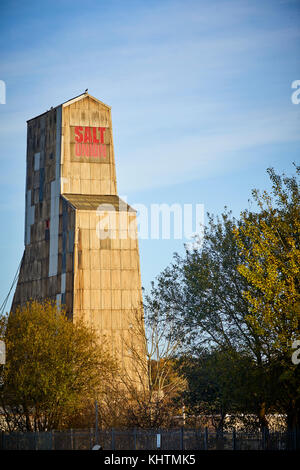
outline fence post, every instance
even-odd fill
[[[51,430],[51,450],[55,450],[54,439],[54,430]]]
[[[180,429],[180,450],[184,450],[184,430],[183,425]]]
[[[161,434],[160,430],[157,430],[156,433],[156,447],[157,449],[161,449]]]
[[[70,438],[71,446],[71,450],[74,450],[74,439],[73,430],[71,427],[70,432]]]
[[[91,427],[90,429],[90,449],[92,449],[93,445],[93,438],[92,440],[93,431]]]
[[[268,446],[268,428],[264,427],[262,429],[262,446],[263,450],[266,450]]]
[[[233,450],[236,450],[236,430],[237,429],[233,428],[232,437],[232,442]]]
[[[111,444],[112,450],[115,450],[115,432],[113,427],[111,430]]]
[[[99,401],[95,400],[95,439],[97,445],[98,443],[98,402]]]
[[[204,450],[208,450],[208,429],[209,428],[205,427],[204,434]]]
[[[137,444],[137,434],[136,429],[135,427],[133,431],[134,435],[134,450],[136,450]]]

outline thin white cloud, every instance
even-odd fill
[[[197,179],[201,180],[214,174],[227,173],[231,170],[242,167],[245,163],[245,150],[253,148],[254,149],[266,145],[300,141],[299,123],[295,117],[295,112],[282,112],[276,115],[272,114],[250,118],[241,116],[226,132],[218,131],[212,134],[176,138],[171,142],[149,142],[143,147],[136,148],[132,153],[125,150],[118,163],[119,186],[123,192],[128,192],[186,182]]]
[[[13,151],[14,145],[10,135],[24,136],[26,120],[89,88],[90,92],[113,107],[113,119],[118,177],[123,190],[187,181],[192,178],[201,178],[215,171],[223,171],[239,166],[243,149],[280,142],[288,142],[297,140],[297,124],[294,113],[288,113],[283,104],[283,97],[272,97],[273,110],[265,95],[279,77],[273,76],[280,68],[277,57],[282,61],[299,38],[299,30],[291,23],[278,21],[278,12],[270,5],[232,0],[207,2],[201,1],[145,3],[131,15],[126,11],[115,15],[106,13],[92,15],[87,11],[58,27],[55,34],[13,52],[2,50],[2,72],[7,78],[8,94],[14,85],[14,95],[8,95],[8,112],[4,111],[0,117],[1,132],[9,142],[9,147],[2,146],[2,155],[6,158],[7,151]],[[265,92],[247,93],[254,77]],[[265,76],[264,63],[271,64]],[[273,15],[277,16],[277,21],[272,22]]]

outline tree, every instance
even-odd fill
[[[184,256],[174,255],[174,262],[158,276],[156,284],[152,283],[152,290],[146,298],[146,306],[151,312],[158,308],[164,313],[163,317],[168,318],[175,323],[177,333],[185,347],[191,345],[193,349],[197,347],[223,346],[249,352],[256,357],[258,362],[261,361],[261,344],[258,336],[247,320],[249,312],[249,305],[242,292],[248,288],[248,283],[237,271],[237,265],[241,263],[240,253],[233,232],[234,227],[240,223],[232,217],[230,212],[226,211],[221,216],[216,218],[208,214],[208,224],[205,228],[203,240],[196,238],[193,250],[187,249]]]
[[[205,349],[208,353],[217,350],[228,358],[227,365],[239,356],[242,364],[246,359],[256,371],[251,380],[252,402],[245,399],[249,410],[255,413],[262,428],[268,425],[266,414],[272,409],[277,392],[269,393],[274,377],[266,373],[270,357],[268,344],[262,334],[254,328],[253,324],[248,320],[250,305],[243,293],[251,288],[247,280],[236,268],[244,261],[233,231],[243,223],[233,218],[227,210],[220,216],[216,218],[208,214],[208,224],[205,228],[203,240],[197,239],[192,250],[187,248],[184,256],[174,255],[174,262],[161,273],[146,299],[147,308],[151,311],[160,310],[164,322],[172,320],[177,337],[180,339],[183,351],[195,359],[200,358]],[[241,398],[239,402],[241,411],[245,411]],[[222,393],[219,383],[217,390]],[[260,387],[263,379],[264,387]]]
[[[186,411],[190,421],[197,425],[200,421],[202,426],[212,425],[218,432],[222,432],[224,428],[226,414],[234,408],[234,389],[235,385],[232,379],[232,370],[228,366],[228,357],[217,350],[212,352],[204,351],[198,357],[184,356],[179,359],[178,364],[180,368],[184,373],[187,379],[189,387],[183,394],[183,399]]]
[[[109,414],[113,415],[114,423],[128,427],[155,428],[174,424],[174,416],[181,405],[179,398],[186,385],[186,381],[176,368],[175,356],[179,346],[178,340],[174,338],[173,324],[160,322],[159,313],[145,319],[142,310],[136,312],[135,319],[132,325],[131,338],[125,345],[128,352],[131,366],[120,374],[120,380],[116,387],[109,387],[107,395],[110,399],[101,405],[102,417],[105,420]],[[136,343],[135,338],[141,338]],[[114,405],[112,410],[112,400]]]
[[[270,372],[267,367],[259,368],[253,359],[247,355],[224,349],[216,348],[208,351],[204,350],[193,356],[187,355],[178,359],[178,366],[188,381],[188,387],[183,396],[189,421],[196,424],[213,426],[219,435],[226,429],[232,428],[236,423],[240,426],[250,429],[259,427],[264,428],[268,427],[266,412],[272,402],[272,385]]]
[[[275,174],[274,169],[268,169],[272,184],[272,190],[273,196],[264,191],[262,195],[256,190],[253,191],[253,196],[259,207],[260,213],[255,213],[247,211],[242,212],[242,224],[235,231],[237,242],[244,260],[238,266],[238,271],[255,290],[244,290],[244,296],[249,302],[251,306],[247,319],[257,333],[265,337],[273,353],[283,355],[287,353],[291,357],[291,343],[300,337],[300,279],[299,275],[300,257],[300,197],[299,188],[296,177],[281,177]],[[299,175],[300,167],[297,167],[297,175]]]
[[[40,431],[63,428],[67,422],[102,393],[103,385],[115,373],[116,367],[94,331],[82,322],[71,323],[67,318],[65,311],[49,301],[42,303],[33,300],[7,317],[2,319],[2,327],[1,331],[5,341],[7,350],[7,362],[2,371],[1,400],[9,430]]]
[[[293,341],[300,338],[300,279],[299,275],[300,257],[300,197],[298,179],[300,168],[296,166],[296,175],[290,177],[277,175],[273,169],[267,169],[272,183],[272,190],[271,195],[265,191],[261,194],[256,189],[252,192],[259,209],[258,213],[247,211],[242,212],[242,225],[234,231],[243,260],[238,264],[238,270],[248,283],[250,288],[244,290],[243,295],[250,305],[247,320],[257,335],[265,338],[271,360],[277,367],[280,372],[280,385],[283,391],[279,404],[288,415],[288,423],[290,427],[300,426],[300,369],[291,362]]]

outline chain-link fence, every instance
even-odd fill
[[[5,450],[90,450],[97,442],[105,450],[228,450],[300,450],[300,430],[289,432],[273,432],[247,433],[234,431],[221,433],[211,431],[207,429],[192,429],[180,428],[178,429],[165,429],[155,430],[133,429],[122,430],[118,429],[100,430],[96,431],[93,429],[41,432],[13,433],[0,433],[0,449]]]

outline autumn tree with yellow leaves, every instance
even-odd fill
[[[153,311],[159,309],[165,322],[174,321],[174,334],[180,339],[183,350],[188,358],[186,369],[189,385],[185,399],[191,410],[214,409],[219,416],[222,426],[222,414],[240,412],[245,416],[249,413],[257,415],[257,423],[261,429],[269,426],[267,414],[279,413],[287,417],[287,423],[290,428],[300,427],[300,366],[292,363],[293,341],[300,339],[299,296],[299,225],[299,187],[298,182],[299,168],[296,167],[296,176],[277,176],[273,169],[268,170],[272,185],[272,193],[252,191],[257,205],[242,213],[240,219],[235,219],[227,209],[218,218],[207,213],[207,224],[204,228],[202,238],[197,238],[192,248],[187,247],[184,256],[175,255],[173,261],[158,277],[146,299],[147,307]],[[206,359],[212,357],[213,361]]]
[[[291,177],[277,175],[273,169],[267,169],[273,186],[271,193],[265,191],[261,194],[256,189],[252,192],[259,209],[257,213],[245,211],[241,214],[241,224],[235,230],[236,239],[244,261],[237,266],[238,271],[248,282],[249,288],[242,293],[249,304],[249,313],[246,319],[259,337],[264,338],[271,365],[276,370],[279,377],[278,386],[281,392],[278,408],[287,414],[287,421],[290,428],[300,427],[300,366],[292,362],[293,342],[300,339],[300,278],[299,274],[300,258],[300,211],[299,176],[300,168],[296,166],[296,174]]]
[[[242,212],[242,223],[235,231],[237,242],[245,261],[237,267],[241,275],[245,277],[252,289],[245,291],[244,295],[251,307],[248,320],[259,335],[263,335],[269,346],[269,350],[278,356],[291,355],[291,348],[293,341],[300,338],[300,279],[299,275],[300,257],[300,197],[297,179],[300,170],[297,166],[295,177],[280,176],[276,175],[273,169],[267,169],[272,182],[272,195],[264,191],[261,195],[258,190],[253,190],[253,196],[260,209],[258,213],[247,211]]]
[[[68,320],[65,311],[49,301],[42,302],[32,301],[19,308],[8,316],[1,318],[0,337],[5,340],[7,353],[7,360],[1,371],[1,382],[0,391],[1,405],[6,421],[6,427],[11,431],[45,431],[67,427],[69,422],[89,407],[93,409],[94,400],[101,396],[105,382],[110,380],[116,370],[116,366],[93,330],[85,324],[81,322],[74,323]]]

